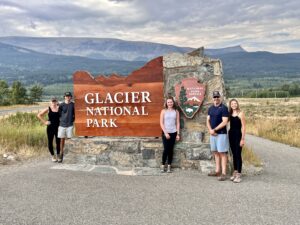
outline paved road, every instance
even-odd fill
[[[3,116],[11,114],[14,114],[18,112],[37,112],[47,107],[46,105],[40,105],[38,106],[27,106],[17,107],[9,109],[0,109],[0,117]]]
[[[32,225],[41,224],[45,225],[72,224],[78,225],[119,224],[133,225],[138,224],[169,225],[180,224],[270,224],[300,224],[300,156],[300,149],[294,148],[252,136],[247,136],[247,141],[261,157],[265,163],[265,168],[262,175],[244,177],[243,183],[235,184],[229,181],[220,182],[215,179],[195,171],[178,171],[166,176],[127,176],[112,174],[104,174],[97,172],[88,172],[51,169],[54,165],[47,160],[28,163],[21,166],[1,167],[0,172],[0,224],[11,225],[25,224]]]

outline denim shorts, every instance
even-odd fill
[[[73,126],[68,127],[64,127],[60,126],[58,128],[58,138],[72,138],[73,134]]]
[[[227,134],[219,134],[216,136],[211,135],[210,137],[210,141],[211,151],[216,151],[221,153],[225,153],[228,152],[229,148],[229,143]]]

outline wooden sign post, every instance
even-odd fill
[[[76,71],[73,76],[74,85],[75,107],[75,131],[77,136],[151,136],[155,137],[161,135],[161,129],[159,123],[160,112],[163,106],[163,73],[162,56],[150,61],[143,67],[133,72],[127,77],[113,74],[109,77],[101,76],[94,77],[85,71]]]

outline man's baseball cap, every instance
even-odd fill
[[[221,96],[219,91],[213,91],[213,97],[220,97]]]
[[[72,97],[72,93],[70,92],[65,92],[64,95],[64,97],[68,96]]]

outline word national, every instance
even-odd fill
[[[117,127],[117,118],[108,118],[106,117],[111,116],[117,117],[120,116],[145,116],[149,114],[146,110],[146,106],[140,104],[151,103],[150,93],[146,91],[140,92],[126,92],[106,93],[104,96],[99,93],[86,93],[84,97],[85,104],[92,105],[86,107],[86,116],[90,116],[91,118],[87,118],[86,123],[86,127]],[[94,118],[95,116],[100,117],[105,116],[106,118],[98,118]],[[132,104],[137,104],[136,106]]]

